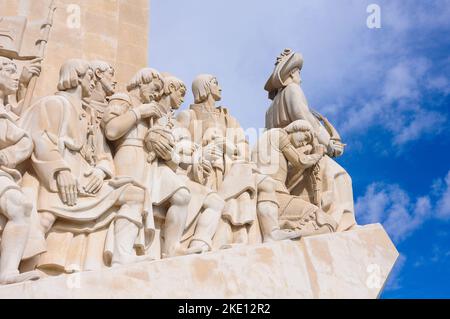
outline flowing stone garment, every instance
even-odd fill
[[[43,98],[33,105],[22,117],[20,123],[32,136],[35,146],[31,159],[33,168],[39,180],[37,211],[54,214],[56,220],[46,238],[46,253],[40,256],[37,267],[50,273],[68,272],[98,269],[106,266],[105,259],[109,246],[105,239],[114,240],[114,234],[106,235],[109,226],[116,216],[125,213],[118,210],[117,202],[126,189],[131,185],[129,180],[116,179],[111,154],[98,124],[97,116],[68,93],[59,92],[55,95]],[[80,189],[76,206],[68,206],[63,203],[59,195],[54,173],[62,169],[69,169],[79,182],[80,188],[87,183],[89,173],[94,167],[102,169],[107,175],[99,192],[94,195],[85,193]],[[152,225],[144,225],[151,232]],[[130,219],[136,216],[125,216]],[[141,219],[135,221],[142,224]]]
[[[226,202],[218,232],[222,229],[230,227],[231,234],[225,235],[226,239],[221,236],[216,234],[214,241],[215,248],[219,248],[222,244],[229,244],[233,243],[233,235],[241,231],[243,227],[248,227],[248,237],[249,243],[256,243],[261,242],[261,236],[257,219],[256,211],[257,197],[257,183],[260,182],[255,174],[253,165],[243,160],[237,161],[233,161],[230,157],[225,155],[222,165],[224,170],[218,170],[212,183],[213,187]],[[222,107],[218,107],[211,111],[206,109],[203,104],[192,104],[189,110],[180,113],[178,117],[179,121],[188,128],[195,143],[202,145],[205,134],[209,130],[214,129],[218,129],[223,137],[228,137],[227,134],[232,130],[234,137],[231,141],[236,144],[239,143],[247,143],[244,132],[236,119],[229,114],[227,109]],[[239,204],[238,197],[245,192],[249,193],[251,201],[242,209]],[[186,123],[186,118],[190,120]]]
[[[324,211],[332,215],[339,224],[338,231],[343,231],[352,228],[356,223],[354,215],[353,193],[352,188],[351,178],[344,168],[341,167],[337,162],[326,154],[319,164],[322,177],[322,207]],[[299,85],[292,83],[279,90],[266,114],[266,128],[283,128],[295,121],[300,119],[307,120],[313,127],[320,143],[329,147],[330,136],[326,130],[312,113],[309,108],[308,103],[302,90]],[[288,184],[296,186],[291,190],[291,194],[302,197],[304,200],[311,201],[312,192],[310,180],[304,176],[296,176],[296,171],[290,171],[288,179]]]

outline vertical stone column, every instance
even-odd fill
[[[35,92],[35,98],[56,92],[56,87],[60,65],[69,58],[100,59],[107,61],[116,66],[117,78],[120,90],[123,90],[130,77],[139,69],[147,65],[149,18],[149,0],[57,0],[53,26],[48,44],[42,73]],[[1,16],[26,16],[28,20],[28,26],[22,47],[24,52],[32,51],[40,26],[46,19],[51,0],[0,0]]]

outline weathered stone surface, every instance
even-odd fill
[[[13,285],[0,288],[0,298],[377,298],[398,256],[397,251],[381,225],[375,224],[361,227],[351,231],[304,238],[300,242],[286,241],[260,245],[246,246],[199,255],[194,255],[124,266],[108,270],[88,272],[43,279],[39,281]]]
[[[139,69],[147,65],[149,18],[149,0],[95,0],[58,0],[51,32],[42,69],[34,97],[36,98],[56,92],[56,87],[60,65],[69,58],[96,59],[105,60],[116,67],[116,75],[121,91],[131,77]],[[22,51],[29,53],[36,53],[33,47],[35,41],[39,33],[39,28],[47,17],[51,0],[30,1],[26,0],[0,0],[1,16],[24,16],[28,18],[28,25],[24,41]]]

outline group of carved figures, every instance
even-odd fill
[[[301,54],[286,50],[278,58],[274,70],[266,84],[272,104],[266,114],[266,130],[252,150],[240,125],[227,109],[215,105],[221,98],[221,89],[215,76],[204,74],[197,76],[191,85],[195,103],[187,109],[174,114],[183,103],[187,89],[184,83],[173,75],[144,67],[129,81],[126,92],[117,92],[113,66],[103,61],[68,60],[61,66],[56,94],[38,99],[25,110],[21,101],[30,78],[40,73],[40,61],[36,60],[24,67],[19,78],[15,61],[0,56],[0,186],[1,236],[0,281],[5,284],[37,279],[43,276],[99,269],[143,261],[231,248],[237,245],[263,243],[346,230],[355,227],[351,178],[332,158],[342,155],[345,146],[336,131],[326,118],[310,109],[300,86],[300,77],[303,61]]]

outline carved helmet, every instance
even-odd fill
[[[272,99],[276,96],[277,90],[286,86],[285,84],[291,73],[295,69],[301,70],[303,66],[303,58],[301,54],[294,52],[290,49],[285,49],[280,55],[277,59],[275,64],[275,68],[273,72],[267,81],[264,88],[269,94],[269,98]]]

